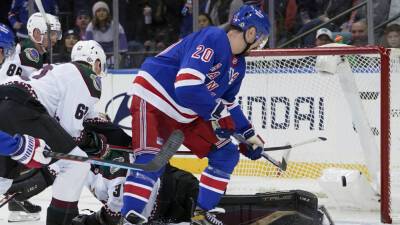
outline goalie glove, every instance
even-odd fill
[[[235,127],[234,122],[224,103],[220,100],[217,105],[214,109],[211,114],[211,119],[210,119],[212,127],[217,137],[221,140],[230,138],[230,137],[235,131]]]
[[[50,148],[46,144],[44,140],[40,139],[27,135],[21,135],[16,134],[13,138],[18,139],[18,148],[11,156],[12,159],[17,161],[25,165],[29,168],[40,168],[44,165],[50,164],[51,158],[44,156],[43,151],[50,151]]]

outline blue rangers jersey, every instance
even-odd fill
[[[222,100],[226,103],[238,130],[250,126],[240,107],[235,101],[238,92],[245,73],[245,60],[243,56],[233,56],[228,38],[225,31],[216,27],[207,27],[197,32],[193,33],[176,43],[172,45],[155,57],[148,58],[142,65],[141,70],[134,79],[133,86],[129,94],[138,96],[150,103],[169,116],[179,122],[184,123],[189,123],[199,117],[199,116],[206,120],[210,120],[212,111],[217,106],[217,101]]]
[[[11,155],[16,152],[19,146],[20,138],[22,136],[16,136],[14,137],[2,131],[0,131],[0,155],[7,156]]]

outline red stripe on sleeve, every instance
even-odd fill
[[[183,74],[179,74],[176,78],[175,82],[185,80],[201,80],[200,78],[192,74],[184,73]]]

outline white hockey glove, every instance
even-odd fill
[[[256,133],[253,127],[251,125],[251,127],[247,129],[240,133],[240,134],[248,143],[249,145],[250,143],[255,150],[258,147],[264,148],[265,141],[259,136],[261,135],[256,134]]]
[[[17,161],[25,165],[30,168],[40,168],[44,165],[50,164],[51,158],[44,156],[43,151],[50,151],[50,148],[46,144],[44,140],[40,139],[27,135],[15,135],[19,140],[18,148],[15,152],[11,157],[12,159]]]

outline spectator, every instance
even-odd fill
[[[83,9],[77,12],[79,13],[76,14],[75,25],[75,32],[77,32],[79,34],[80,40],[86,40],[86,31],[87,27],[90,22],[91,19],[89,11]]]
[[[75,30],[71,29],[64,33],[63,38],[63,44],[59,57],[54,61],[59,62],[70,62],[71,60],[71,52],[73,47],[79,40],[79,35]]]
[[[319,46],[331,43],[333,43],[333,37],[332,32],[328,29],[326,28],[322,28],[318,30],[316,35],[315,46]]]
[[[208,26],[213,26],[212,20],[211,19],[209,15],[205,13],[200,13],[198,19],[198,23],[199,29],[201,29]]]
[[[26,27],[30,12],[29,13],[29,0],[14,0],[12,3],[11,8],[8,14],[8,18],[11,25],[16,33],[17,38],[28,38],[28,33]],[[58,9],[57,0],[42,0],[43,7],[44,7],[45,12],[53,15],[57,15],[58,13]],[[36,7],[36,5],[34,11],[36,12],[38,11]]]
[[[368,44],[368,40],[367,25],[366,19],[360,19],[362,20],[357,21],[352,24],[351,31],[352,36],[351,38],[350,45],[359,46],[364,46]]]
[[[99,1],[94,4],[92,8],[93,18],[89,24],[86,30],[86,40],[94,40],[98,42],[103,48],[106,53],[113,53],[113,38],[114,40],[113,28],[114,24],[111,16],[109,7],[104,1]],[[119,29],[119,52],[126,52],[128,49],[126,36],[123,27],[118,23]]]
[[[400,25],[398,24],[392,24],[388,26],[387,26],[384,32],[384,42],[385,47],[392,48],[400,48]]]

